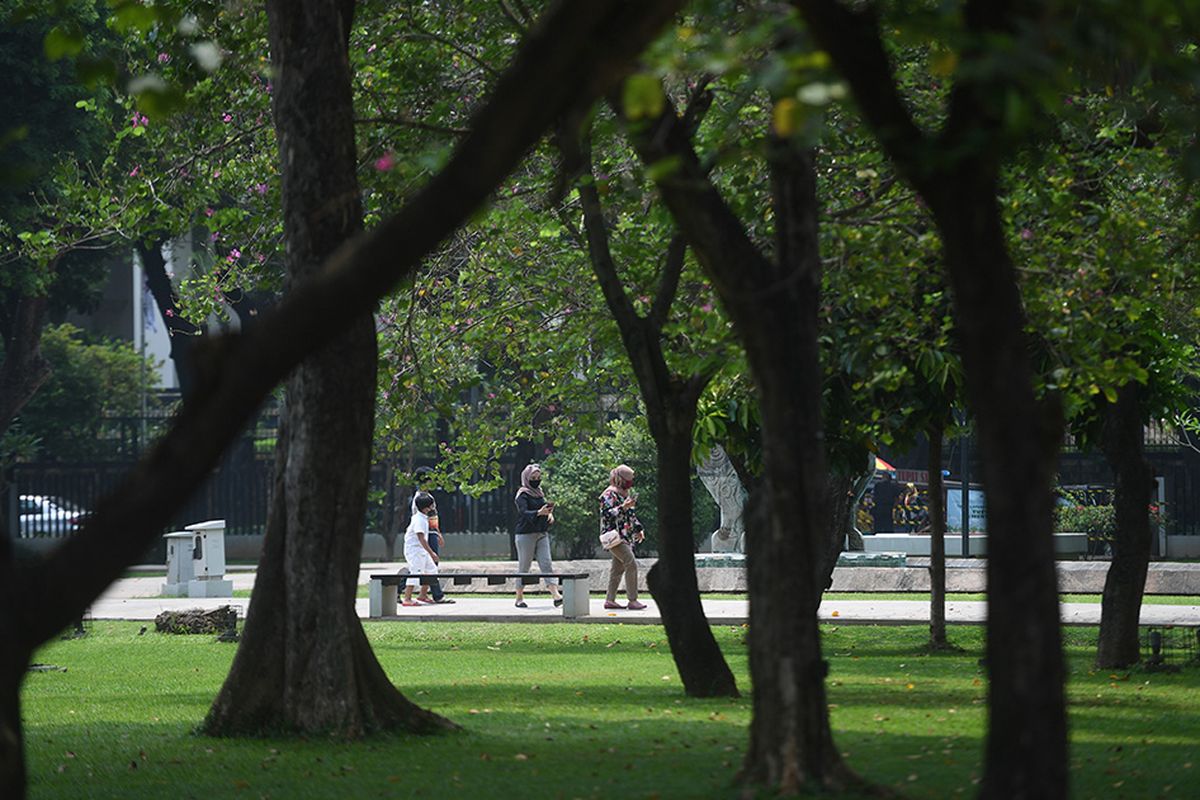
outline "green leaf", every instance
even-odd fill
[[[622,102],[626,117],[631,120],[635,120],[658,117],[663,111],[665,100],[659,79],[655,75],[644,73],[638,73],[627,79],[623,87]]]
[[[66,57],[71,57],[79,54],[84,46],[84,33],[77,27],[72,25],[67,27],[57,26],[53,28],[46,34],[43,45],[47,57],[52,61],[56,61]]]
[[[159,18],[159,12],[157,8],[145,6],[138,2],[124,2],[116,5],[112,16],[114,27],[118,32],[127,33],[134,31],[141,33],[146,33],[153,29]]]

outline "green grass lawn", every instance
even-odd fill
[[[22,693],[32,798],[261,798],[493,796],[500,792],[543,798],[701,798],[737,796],[732,782],[745,748],[751,701],[685,699],[661,628],[641,625],[366,623],[366,629],[384,668],[409,697],[462,724],[463,733],[425,738],[386,735],[355,744],[326,740],[215,740],[193,735],[227,670],[235,649],[205,636],[138,635],[141,623],[94,622],[90,637],[49,645],[35,659],[67,670],[29,673]],[[986,685],[980,666],[981,628],[957,625],[950,633],[964,653],[932,656],[922,654],[924,627],[825,626],[825,648],[830,662],[829,697],[836,742],[859,773],[917,799],[973,796],[980,769]],[[1190,797],[1200,783],[1200,667],[1174,674],[1098,673],[1090,669],[1095,628],[1066,629],[1072,738],[1071,771],[1075,798]],[[715,632],[744,690],[749,689],[743,629],[724,627]]]

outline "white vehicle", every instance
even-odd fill
[[[19,529],[21,537],[30,537],[42,535],[63,536],[75,532],[80,526],[86,513],[62,498],[36,495],[19,495]]]

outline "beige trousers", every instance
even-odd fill
[[[608,550],[612,557],[612,561],[606,598],[607,602],[615,602],[622,576],[624,576],[626,593],[629,601],[637,601],[638,593],[638,571],[636,559],[630,545],[623,540],[619,545]]]

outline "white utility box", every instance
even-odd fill
[[[212,520],[185,526],[185,530],[193,536],[192,565],[192,576],[188,583],[187,597],[232,597],[232,582],[224,578],[226,566],[224,542],[225,520]]]
[[[189,583],[194,577],[192,556],[194,535],[188,531],[165,533],[166,546],[167,577],[161,593],[166,596],[174,597],[187,596]]]

